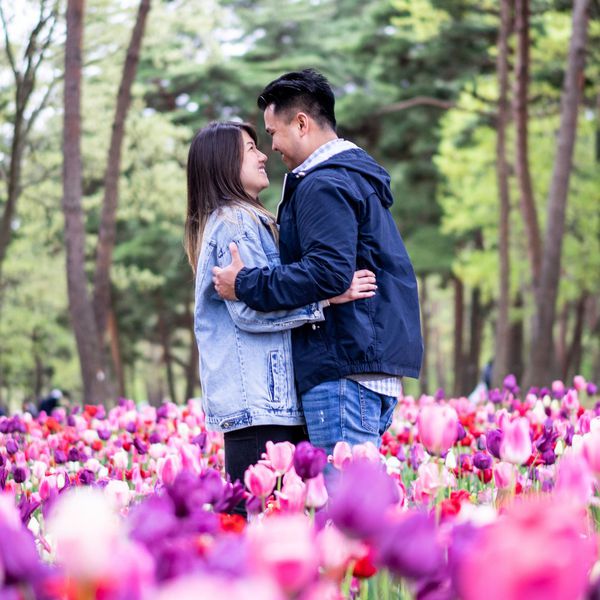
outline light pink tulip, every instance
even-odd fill
[[[158,476],[164,484],[168,485],[172,484],[181,469],[181,460],[179,456],[175,455],[169,455],[166,457],[157,460],[157,470]]]
[[[435,497],[440,488],[452,487],[456,487],[456,478],[443,466],[440,473],[440,467],[435,463],[430,462],[419,465],[417,478],[413,483],[413,490],[415,501],[421,504],[426,505],[430,503]]]
[[[580,455],[570,449],[562,456],[557,468],[557,475],[554,489],[555,495],[560,495],[573,500],[573,502],[586,506],[592,498],[594,490],[594,476],[586,460],[582,460]]]
[[[279,500],[280,509],[286,512],[300,512],[304,510],[306,497],[306,485],[299,476],[285,481],[280,492],[275,491],[275,494]]]
[[[333,452],[332,459],[333,466],[338,469],[341,470],[349,463],[352,461],[352,448],[348,443],[344,441],[336,442]]]
[[[579,392],[585,390],[587,385],[586,378],[581,375],[576,375],[573,380],[573,385],[575,389]]]
[[[500,455],[503,460],[518,465],[525,463],[531,455],[532,451],[532,444],[529,432],[529,421],[525,418],[518,418],[511,422],[505,422],[503,430],[503,438],[500,447]]]
[[[587,520],[585,511],[573,510],[572,505],[555,498],[531,496],[514,504],[493,524],[480,530],[480,534],[471,551],[463,553],[457,580],[459,597],[465,600],[552,600],[578,599],[584,597],[588,582],[589,572],[596,558],[595,537]]]
[[[578,397],[577,391],[571,389],[566,392],[561,401],[561,407],[568,412],[575,412],[579,409],[580,405]]]
[[[497,488],[501,489],[505,489],[513,487],[516,481],[516,475],[515,466],[511,463],[501,461],[494,465],[493,470],[494,478]]]
[[[127,483],[121,480],[111,479],[103,489],[105,495],[111,504],[116,510],[120,510],[128,506],[131,498],[131,491]]]
[[[458,417],[456,411],[451,407],[445,404],[432,404],[421,407],[417,421],[420,441],[430,454],[441,455],[445,453],[456,442],[458,422]]]
[[[328,578],[339,582],[344,576],[351,560],[358,558],[364,554],[364,545],[359,541],[349,539],[333,525],[329,524],[319,531],[316,538],[316,543],[318,551],[320,568]]]
[[[249,555],[257,573],[266,575],[275,580],[284,593],[291,597],[296,595],[317,577],[318,559],[315,549],[314,531],[310,519],[304,515],[294,514],[287,515],[281,514],[250,523],[247,529],[247,537],[249,549]]]
[[[269,468],[261,463],[251,466],[245,471],[244,482],[249,491],[255,496],[261,498],[265,498],[269,496],[273,490],[277,479],[276,474]]]
[[[306,481],[307,492],[306,495],[306,506],[309,508],[320,508],[326,504],[328,500],[328,493],[325,484],[323,473],[320,473],[319,475]]]
[[[295,447],[292,443],[288,442],[273,443],[271,440],[266,443],[266,453],[264,454],[270,463],[272,468],[278,475],[282,475],[288,471],[293,462],[293,459]]]
[[[381,462],[381,456],[378,449],[373,442],[365,442],[360,444],[354,445],[352,448],[352,454],[353,460],[365,460],[378,463]]]
[[[582,454],[590,468],[596,476],[600,476],[600,431],[595,424],[594,429],[590,428],[589,432],[584,434],[582,440]]]

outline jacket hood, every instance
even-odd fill
[[[393,199],[390,188],[390,176],[385,169],[378,164],[370,155],[360,148],[353,148],[339,153],[324,161],[306,172],[307,174],[319,169],[332,168],[341,168],[358,173],[367,180],[374,188],[382,204],[385,208],[389,208],[393,204]]]

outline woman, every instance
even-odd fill
[[[210,123],[198,132],[191,144],[187,162],[188,202],[185,236],[186,251],[196,277],[195,296],[195,332],[200,354],[200,372],[203,390],[202,400],[207,429],[224,432],[225,469],[231,480],[243,480],[245,470],[260,459],[267,441],[289,441],[293,443],[306,439],[303,414],[295,393],[291,349],[291,328],[324,320],[323,308],[330,302],[324,301],[292,310],[260,313],[240,302],[223,301],[213,287],[211,275],[213,266],[224,266],[232,262],[228,244],[235,242],[245,265],[249,267],[273,267],[280,264],[277,244],[278,232],[274,217],[259,203],[258,194],[270,184],[264,167],[268,158],[257,148],[256,133],[250,125],[236,122]],[[358,271],[347,293],[329,301],[341,303],[374,295],[373,274],[368,271]]]

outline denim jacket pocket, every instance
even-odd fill
[[[268,378],[268,385],[271,402],[275,405],[283,407],[287,397],[287,386],[285,360],[280,351],[275,350],[269,353]]]

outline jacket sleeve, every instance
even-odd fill
[[[305,324],[324,320],[323,308],[320,303],[313,303],[290,310],[278,310],[263,312],[251,308],[241,301],[231,301],[225,300],[226,306],[230,315],[236,326],[245,331],[255,333],[260,333],[291,329]],[[222,267],[228,265],[231,261],[231,256],[228,246],[231,241],[236,242],[242,261],[247,265],[256,269],[268,269],[268,260],[258,234],[252,229],[264,226],[262,224],[245,222],[244,231],[235,233],[225,226],[219,233],[219,239],[217,249],[217,263]]]
[[[251,268],[247,265],[239,272],[235,284],[236,296],[255,310],[271,310],[293,308],[341,294],[349,288],[356,266],[356,252],[358,232],[357,218],[348,198],[349,192],[342,182],[331,176],[327,178],[321,177],[304,183],[301,197],[296,199],[295,224],[300,242],[302,257],[300,261],[270,269]]]

